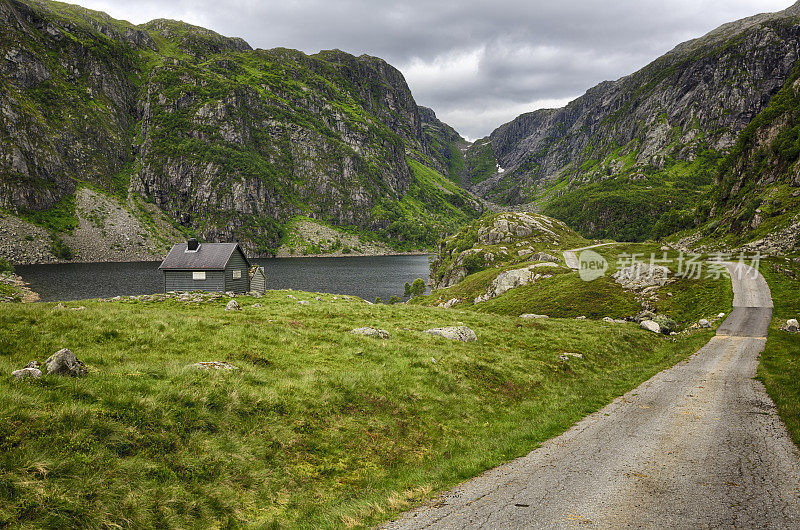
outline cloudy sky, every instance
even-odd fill
[[[683,41],[698,37],[723,23],[763,12],[777,11],[792,5],[793,0],[488,0],[229,0],[67,0],[139,24],[155,18],[173,18],[206,27],[228,36],[241,36],[256,48],[291,47],[311,54],[323,49],[338,48],[357,55],[364,53],[384,58],[403,72],[418,103],[433,108],[439,117],[470,139],[480,138],[520,114],[540,108],[562,106],[602,80],[614,80],[641,67]]]

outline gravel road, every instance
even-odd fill
[[[553,528],[576,527],[613,528],[757,528],[800,528],[800,464],[798,454],[761,383],[754,380],[759,354],[763,349],[772,306],[769,289],[760,274],[739,278],[733,264],[727,264],[734,286],[734,310],[720,327],[717,336],[687,360],[659,374],[524,457],[484,473],[389,524],[385,528]]]

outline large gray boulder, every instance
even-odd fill
[[[84,376],[87,372],[85,365],[67,348],[58,351],[45,361],[46,374],[65,375],[75,377]]]
[[[452,340],[462,341],[463,342],[476,341],[477,337],[474,331],[465,326],[449,326],[451,327],[434,328],[426,330],[423,332]]]
[[[351,334],[366,336],[374,337],[382,339],[389,339],[390,335],[387,331],[375,328],[369,327],[362,327],[351,330]]]
[[[640,323],[640,328],[649,331],[656,333],[661,333],[661,328],[658,323],[651,320],[645,320]]]

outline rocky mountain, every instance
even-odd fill
[[[724,25],[701,38],[684,43],[640,70],[619,80],[601,83],[563,108],[540,110],[520,116],[469,147],[467,169],[474,192],[505,205],[524,205],[565,221],[587,236],[635,240],[662,236],[691,225],[699,215],[696,206],[709,197],[726,155],[732,150],[740,133],[760,114],[791,77],[800,52],[800,2],[782,12],[759,15]]]
[[[481,204],[448,179],[462,159],[454,156],[465,141],[427,109],[418,107],[401,73],[381,59],[364,55],[357,57],[335,50],[309,55],[290,49],[254,50],[245,42],[177,21],[159,20],[136,26],[75,6],[42,0],[0,0],[0,57],[0,137],[4,143],[0,163],[0,210],[59,232],[64,224],[52,220],[73,217],[76,190],[87,187],[125,202],[147,227],[157,217],[206,240],[239,240],[254,254],[271,254],[279,245],[284,224],[300,214],[354,230],[367,230],[398,246],[430,246],[440,233],[451,231],[481,212]]]
[[[754,118],[740,134],[735,144],[721,165],[716,178],[712,200],[700,207],[700,227],[673,237],[686,246],[713,248],[742,247],[770,254],[797,251],[800,247],[800,134],[800,67],[796,67],[787,81],[762,112]]]

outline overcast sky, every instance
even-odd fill
[[[603,80],[613,80],[633,72],[685,40],[698,37],[721,24],[758,13],[782,10],[795,2],[791,0],[431,0],[231,0],[77,0],[79,4],[134,23],[142,23],[155,18],[172,18],[209,28],[227,36],[241,36],[255,48],[290,47],[309,53],[336,48],[358,55],[364,53],[381,57],[402,70],[418,103],[433,108],[439,117],[470,139],[480,138],[520,114],[541,108],[562,106]]]

